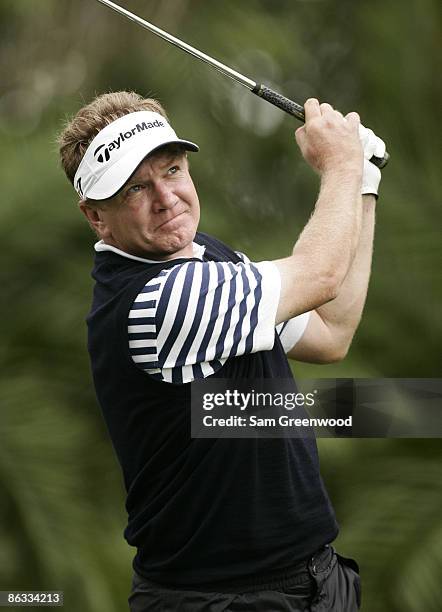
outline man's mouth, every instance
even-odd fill
[[[185,210],[162,222],[157,228],[158,229],[166,227],[166,229],[169,224],[171,225],[176,220],[184,214],[187,213],[187,210]]]

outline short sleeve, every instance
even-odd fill
[[[276,326],[277,331],[283,347],[287,354],[297,343],[303,335],[307,327],[310,317],[310,312],[306,312]]]
[[[276,329],[285,352],[287,353],[292,350],[302,337],[307,327],[310,317],[310,312],[306,312],[276,326]],[[236,254],[246,263],[250,263],[250,259],[243,252],[236,251]]]
[[[143,290],[136,298],[129,313],[129,348],[134,362],[151,376],[172,383],[183,383],[215,373],[228,358],[271,349],[275,339],[275,321],[280,292],[280,277],[278,269],[272,262],[244,263],[191,261],[173,267],[147,283]]]

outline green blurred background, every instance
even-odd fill
[[[0,589],[57,589],[65,591],[65,609],[71,612],[119,612],[127,609],[133,553],[121,536],[126,521],[122,479],[93,394],[86,351],[84,318],[89,308],[94,237],[77,210],[75,194],[59,168],[55,138],[65,119],[96,94],[110,90],[131,89],[158,97],[166,107],[178,133],[199,143],[202,151],[190,159],[202,206],[202,227],[257,260],[286,256],[312,209],[319,184],[294,145],[295,120],[251,95],[248,91],[91,0],[0,0],[0,160],[2,204],[0,208],[2,324],[0,398]],[[372,279],[364,317],[346,361],[330,366],[297,365],[296,372],[304,377],[439,377],[441,370],[441,223],[439,175],[441,152],[439,140],[441,99],[437,63],[441,36],[437,0],[380,1],[328,0],[224,0],[220,2],[196,0],[125,0],[123,5],[251,77],[302,103],[311,94],[345,111],[359,110],[364,123],[385,138],[392,157],[381,184]],[[319,440],[322,468],[342,529],[337,544],[343,554],[354,555],[361,563],[365,612],[435,612],[441,609],[442,546],[440,441],[428,440]]]

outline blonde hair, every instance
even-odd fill
[[[166,112],[157,100],[150,98],[145,98],[134,92],[121,91],[102,94],[98,96],[89,104],[80,109],[77,113],[65,126],[57,138],[62,167],[69,181],[74,185],[74,177],[78,167],[91,141],[104,127],[117,119],[129,113],[146,110],[156,112],[167,118]]]

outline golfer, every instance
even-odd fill
[[[187,152],[198,152],[198,145],[177,136],[159,102],[128,92],[103,94],[81,109],[59,136],[62,168],[80,196],[79,207],[96,235],[93,302],[88,318],[88,345],[96,393],[123,473],[127,496],[128,523],[124,536],[137,550],[129,604],[131,612],[312,611],[352,612],[360,607],[360,584],[356,562],[337,555],[331,544],[339,532],[335,516],[321,478],[315,441],[310,438],[258,439],[190,439],[190,391],[193,381],[210,377],[236,380],[293,378],[287,358],[314,363],[331,363],[345,357],[362,314],[370,274],[376,198],[381,174],[367,159],[385,153],[385,144],[370,131],[361,142],[357,113],[344,117],[329,105],[310,98],[305,105],[306,123],[296,131],[296,141],[307,163],[320,175],[320,191],[311,217],[298,239],[293,231],[293,252],[281,260],[254,262],[211,236],[197,232],[201,206],[190,174]],[[217,163],[222,164],[225,152],[219,152]]]

